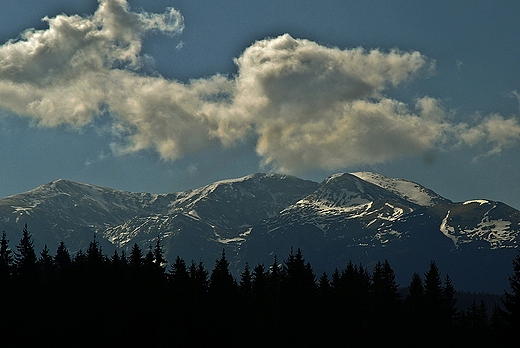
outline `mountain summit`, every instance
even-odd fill
[[[128,249],[135,243],[146,249],[161,239],[166,258],[171,262],[178,255],[187,260],[203,261],[210,269],[221,252],[225,250],[237,275],[247,262],[252,265],[259,263],[270,264],[274,256],[283,257],[293,248],[301,248],[315,270],[330,273],[336,268],[343,269],[349,260],[370,268],[378,261],[389,260],[402,286],[409,284],[412,273],[427,269],[430,260],[435,260],[441,270],[449,273],[458,289],[500,292],[507,287],[507,276],[520,239],[520,211],[501,203],[482,199],[463,202],[453,202],[416,183],[369,172],[335,174],[318,183],[287,175],[259,173],[235,179],[219,181],[197,189],[167,194],[134,193],[64,180],[56,180],[28,192],[0,199],[0,222],[12,241],[27,222],[38,249],[47,244],[52,251],[62,240],[72,252],[85,249],[95,234],[105,252],[118,247]]]

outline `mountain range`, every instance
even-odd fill
[[[335,268],[343,269],[349,261],[371,268],[376,262],[388,259],[397,276],[397,280],[403,287],[408,285],[414,272],[422,274],[428,269],[430,261],[434,259],[442,274],[448,273],[457,289],[501,293],[508,288],[508,274],[512,273],[511,259],[516,255],[520,239],[520,211],[503,203],[483,199],[453,202],[414,182],[369,172],[334,174],[320,183],[280,174],[258,173],[235,179],[219,181],[197,189],[167,194],[135,193],[65,180],[56,180],[27,192],[0,199],[0,228],[6,232],[13,249],[26,222],[39,251],[46,243],[52,252],[62,240],[72,253],[86,249],[95,236],[107,255],[117,249],[129,250],[136,242],[145,252],[160,239],[167,260],[172,262],[177,255],[186,260],[202,261],[210,270],[224,249],[236,277],[248,262],[251,267],[261,262],[268,267],[276,256],[281,263],[292,249],[300,248],[318,276],[325,271],[330,275]]]

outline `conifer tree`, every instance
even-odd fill
[[[12,251],[9,247],[9,241],[6,236],[6,232],[2,232],[2,237],[0,241],[0,282],[4,283],[9,277],[10,277],[13,265],[13,260]]]
[[[484,332],[487,331],[488,325],[488,318],[487,307],[484,301],[481,301],[479,305],[476,299],[474,298],[470,307],[466,311],[465,319],[466,321],[466,327],[470,330],[471,336],[479,336],[481,341],[485,337]]]
[[[3,232],[0,242],[0,298],[2,302],[0,314],[0,335],[7,336],[11,326],[13,325],[13,315],[12,311],[14,307],[13,304],[12,281],[11,275],[13,268],[13,258],[11,249],[9,247],[9,241],[6,236],[6,232]],[[1,339],[6,342],[8,340]]]
[[[340,294],[342,294],[344,290],[344,289],[342,285],[342,278],[340,273],[338,269],[336,268],[335,268],[331,276],[331,280],[330,282],[332,295],[334,296],[334,300],[338,301]]]
[[[189,274],[192,291],[195,297],[199,299],[202,299],[206,293],[208,288],[208,272],[201,261],[197,265],[192,259],[189,269]]]
[[[36,254],[34,248],[34,243],[32,237],[27,228],[27,224],[25,225],[22,232],[22,237],[19,243],[16,247],[18,252],[15,252],[15,257],[14,262],[17,274],[22,277],[26,279],[34,279],[36,272],[37,267],[36,265],[37,259]]]
[[[69,252],[64,242],[62,241],[61,241],[57,249],[56,253],[54,257],[54,261],[57,271],[61,273],[68,271],[71,267],[72,263],[72,260]]]
[[[112,264],[113,268],[117,269],[120,265],[121,260],[118,252],[117,249],[115,249],[110,260],[111,264]]]
[[[389,263],[386,259],[383,265],[378,261],[372,273],[371,293],[373,294],[374,300],[384,306],[389,306],[389,310],[394,310],[397,305],[401,295],[398,292],[398,285],[395,279],[395,273],[391,268]]]
[[[241,277],[239,287],[240,285],[240,290],[243,299],[247,304],[250,303],[252,294],[252,276],[249,265],[246,261],[246,263],[244,269],[241,273],[240,275]]]
[[[517,330],[520,326],[520,251],[518,251],[516,257],[512,260],[513,268],[513,274],[509,276],[509,281],[511,292],[504,291],[504,295],[503,304],[505,308],[506,314],[506,318],[508,325],[511,330]]]
[[[209,291],[215,295],[224,297],[228,298],[233,295],[235,289],[236,283],[233,277],[230,272],[229,267],[229,263],[227,259],[225,254],[225,250],[222,250],[221,258],[215,261],[215,267],[211,273],[210,278]]]
[[[316,286],[315,277],[311,265],[304,259],[302,251],[298,248],[295,254],[292,250],[283,264],[283,277],[281,283],[280,301],[279,306],[282,312],[280,317],[284,322],[291,323],[284,328],[288,335],[301,340],[308,335],[311,324],[311,319],[316,313]],[[298,344],[297,340],[293,343]]]
[[[178,254],[175,260],[171,267],[168,277],[170,281],[174,288],[188,287],[189,273],[185,262]]]
[[[353,298],[357,301],[353,303],[357,306],[356,310],[366,315],[367,313],[363,310],[367,307],[367,303],[369,299],[370,289],[370,285],[371,279],[370,274],[367,269],[361,265],[354,267],[354,280],[352,288],[352,292],[354,296]]]
[[[189,301],[186,301],[185,304],[189,304],[188,312],[192,319],[193,319],[194,325],[201,322],[203,323],[210,319],[207,313],[208,311],[208,272],[201,261],[197,264],[192,260],[188,271],[189,273],[189,298],[188,296]],[[200,333],[197,327],[194,332],[195,337]],[[181,303],[183,300],[181,297]]]
[[[410,344],[420,346],[423,339],[423,332],[426,328],[425,307],[425,299],[423,282],[421,277],[418,273],[414,273],[408,288],[409,292],[404,302],[405,308],[405,315],[406,325],[409,329],[410,334],[408,338]]]
[[[94,234],[93,240],[90,242],[86,252],[86,260],[91,270],[96,271],[100,269],[104,261],[104,256],[101,248],[98,241],[96,239],[96,234]]]
[[[321,299],[328,299],[330,298],[331,288],[330,282],[328,276],[326,272],[323,272],[318,281],[318,293]]]
[[[283,276],[283,270],[281,265],[278,261],[276,255],[274,255],[273,262],[271,266],[269,268],[268,275],[269,283],[270,287],[274,292],[279,293],[278,289],[279,290]]]
[[[438,306],[442,300],[442,283],[440,274],[437,266],[436,265],[435,261],[431,261],[429,270],[425,274],[425,279],[424,283],[425,295],[428,302],[436,306]]]
[[[40,252],[40,256],[37,262],[38,266],[39,269],[44,279],[45,278],[49,278],[51,277],[53,272],[54,272],[54,264],[53,259],[49,252],[49,250],[47,244],[44,244],[44,249]]]
[[[377,261],[372,273],[372,280],[370,284],[370,297],[368,301],[370,313],[370,319],[379,329],[371,335],[372,340],[371,344],[378,344],[383,343],[383,340],[395,340],[397,336],[395,331],[400,324],[401,315],[400,310],[400,295],[398,292],[398,286],[395,279],[395,274],[387,260],[383,263]]]
[[[433,343],[440,343],[440,337],[435,333],[441,331],[446,332],[449,328],[451,324],[451,318],[447,317],[443,296],[441,275],[435,261],[430,261],[430,268],[425,274],[424,286],[425,292],[425,301],[424,314],[428,329],[425,333],[426,339]]]
[[[303,301],[305,297],[312,296],[315,292],[315,276],[309,263],[305,262],[302,251],[298,248],[295,255],[291,249],[291,251],[287,259],[284,263],[284,271],[286,287],[290,294],[288,295],[293,299],[298,299],[300,296]]]
[[[251,275],[252,281],[252,295],[254,303],[262,303],[265,299],[267,294],[268,282],[268,273],[262,263],[256,265],[253,269],[252,276]]]
[[[128,263],[129,265],[128,259],[126,255],[126,251],[123,249],[122,248],[120,255],[120,261],[119,261],[122,268],[126,271],[127,269]]]
[[[514,336],[507,333],[507,324],[504,312],[496,302],[493,306],[490,321],[490,329],[492,340],[496,346],[506,347],[507,346],[512,346]]]
[[[148,252],[145,254],[143,262],[146,268],[150,271],[154,269],[155,267],[155,259],[153,251],[151,246],[149,246]]]
[[[358,266],[353,264],[352,261],[349,261],[345,269],[341,273],[341,278],[340,282],[343,289],[342,288],[343,295],[348,302],[349,306],[353,304],[357,306],[362,306],[360,301],[365,302],[365,297],[368,296],[370,283],[370,276],[366,270],[360,264],[358,268]]]
[[[78,273],[78,270],[85,268],[85,267],[87,263],[87,257],[84,252],[80,249],[76,254],[73,258],[73,263],[75,270],[76,273]]]
[[[134,243],[131,250],[129,258],[129,265],[133,272],[140,271],[140,270],[143,265],[144,260],[143,259],[143,255],[142,251],[138,245],[137,243]]]
[[[336,321],[336,325],[340,321],[349,313],[347,298],[345,279],[344,275],[345,271],[341,272],[336,268],[335,268],[331,276],[330,285],[330,290],[331,302],[334,304],[331,309],[333,312],[333,316],[341,319]],[[335,331],[339,330],[338,327]]]
[[[455,288],[453,287],[452,282],[450,277],[447,273],[444,280],[444,285],[442,288],[442,293],[443,305],[445,312],[446,320],[452,325],[457,324],[458,320],[458,312],[456,306],[455,292]]]
[[[486,331],[489,325],[488,310],[488,309],[486,304],[484,300],[481,300],[480,302],[478,314],[482,328]]]
[[[409,288],[409,295],[407,296],[407,300],[409,301],[418,302],[418,299],[422,301],[424,294],[424,289],[423,285],[422,280],[419,274],[415,273],[414,273],[410,284],[408,288]]]
[[[424,284],[424,290],[426,305],[426,313],[431,321],[435,323],[439,323],[441,321],[443,309],[443,304],[442,282],[441,278],[440,273],[436,264],[433,260],[430,263],[430,269],[425,273]]]
[[[111,278],[108,280],[115,292],[120,292],[128,286],[129,277],[128,270],[128,266],[124,250],[121,250],[121,256],[116,248],[112,255],[106,264],[110,266],[109,273]]]
[[[164,251],[163,251],[160,237],[158,237],[153,251],[155,266],[156,264],[156,268],[162,272],[165,270],[167,261],[164,257]]]

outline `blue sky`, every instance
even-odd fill
[[[191,1],[141,0],[66,1],[4,0],[0,18],[0,197],[23,192],[60,177],[126,190],[163,193],[194,188],[218,180],[264,171],[283,172],[318,181],[333,173],[367,170],[416,181],[455,201],[479,198],[499,200],[520,209],[519,161],[520,119],[519,113],[520,49],[518,44],[520,9],[513,1],[252,1]]]

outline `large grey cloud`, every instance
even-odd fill
[[[385,96],[385,92],[426,74],[434,68],[434,62],[417,52],[408,52],[334,48],[285,35],[256,42],[249,47],[235,61],[239,70],[234,77],[219,76],[183,83],[158,76],[149,76],[139,73],[143,62],[142,45],[146,32],[155,31],[175,35],[183,30],[183,21],[180,13],[170,8],[164,14],[133,13],[125,0],[99,0],[99,7],[93,16],[60,16],[44,19],[50,27],[44,30],[28,30],[17,40],[9,41],[0,47],[0,107],[13,113],[30,117],[43,126],[66,124],[79,128],[108,112],[113,118],[112,129],[121,139],[114,148],[119,152],[133,152],[145,149],[155,149],[163,158],[171,160],[215,146],[230,146],[247,138],[256,140],[256,149],[266,165],[281,171],[296,172],[316,168],[334,169],[351,165],[383,162],[399,156],[412,156],[450,144],[488,144],[490,153],[496,153],[520,139],[520,125],[517,119],[493,115],[483,117],[478,124],[452,124],[437,99],[426,97],[420,98],[411,105]]]

